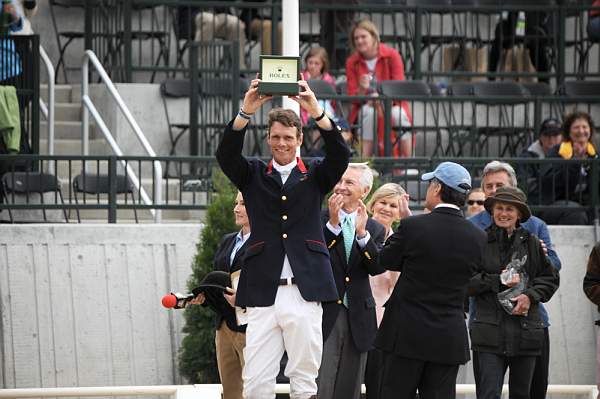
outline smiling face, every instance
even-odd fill
[[[578,143],[582,145],[586,145],[589,141],[591,136],[591,128],[587,120],[583,118],[579,118],[574,121],[570,126],[569,135],[570,138],[573,143]]]
[[[400,219],[400,195],[391,195],[386,197],[381,198],[373,204],[373,219],[379,222],[389,229],[395,221]]]
[[[486,198],[495,194],[497,189],[500,187],[507,187],[511,186],[510,178],[507,172],[503,171],[497,171],[499,172],[491,173],[487,174],[483,179],[482,184],[482,188],[484,192]]]
[[[520,213],[517,208],[513,205],[508,203],[496,202],[493,208],[493,218],[494,222],[498,227],[506,229],[510,231],[514,230],[518,221],[521,217]]]
[[[243,228],[245,227],[248,228],[249,226],[249,222],[248,217],[246,211],[245,204],[241,192],[238,193],[236,197],[235,204],[233,211],[234,212],[235,224]]]
[[[356,51],[364,57],[370,59],[377,55],[377,51],[376,40],[370,32],[365,29],[361,28],[355,28],[352,39]]]
[[[297,129],[294,126],[288,127],[279,122],[275,122],[270,126],[267,142],[271,150],[274,159],[277,164],[284,166],[293,161],[296,157],[296,150],[302,143],[302,134],[298,135]]]
[[[333,189],[334,193],[343,195],[343,209],[347,212],[353,212],[358,206],[358,201],[364,198],[369,191],[369,187],[362,187],[360,180],[362,172],[359,168],[348,168],[340,180]]]

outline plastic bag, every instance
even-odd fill
[[[523,293],[527,287],[528,277],[523,266],[527,263],[527,255],[525,255],[519,259],[517,253],[513,253],[511,260],[504,271],[500,276],[501,283],[505,284],[512,280],[516,274],[520,274],[520,280],[518,284],[503,291],[497,294],[498,299],[502,307],[508,314],[512,315],[512,312],[515,306],[515,302],[511,301],[511,299]]]

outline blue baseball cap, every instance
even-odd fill
[[[468,171],[463,166],[453,162],[444,162],[439,164],[433,172],[423,174],[421,178],[424,181],[428,181],[435,178],[444,183],[444,184],[457,191],[465,194],[471,190],[471,177]]]

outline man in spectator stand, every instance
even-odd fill
[[[589,257],[586,274],[583,283],[583,289],[585,294],[591,302],[598,306],[598,310],[600,311],[600,243],[596,243],[591,252]],[[597,370],[596,374],[597,384],[600,392],[600,330],[598,330],[597,337],[596,358],[597,356]],[[597,320],[595,324],[600,326],[600,320]],[[600,399],[600,394],[599,394],[597,399]]]
[[[334,193],[328,200],[329,210],[323,214],[324,233],[330,256],[339,299],[335,302],[329,302],[323,305],[323,327],[324,343],[323,358],[319,372],[318,395],[319,399],[359,399],[365,370],[367,353],[372,347],[377,330],[375,304],[369,281],[369,276],[384,273],[384,269],[377,266],[377,253],[383,245],[386,230],[380,223],[368,217],[366,206],[362,201],[368,194],[373,184],[373,173],[366,164],[351,164],[334,188]]]
[[[259,79],[254,79],[245,95],[240,113],[227,125],[216,154],[219,164],[226,175],[242,193],[252,231],[245,254],[244,263],[236,294],[236,305],[247,308],[247,326],[243,383],[244,399],[263,399],[275,397],[275,384],[281,357],[287,350],[288,362],[284,373],[290,378],[290,399],[306,399],[316,397],[317,389],[316,380],[321,361],[323,345],[321,302],[339,300],[321,222],[321,204],[325,196],[336,184],[348,166],[349,150],[333,121],[327,117],[306,81],[299,81],[300,91],[298,96],[291,96],[316,122],[325,145],[325,157],[306,164],[295,154],[302,142],[301,122],[297,114],[290,110],[278,108],[269,111],[267,141],[273,157],[267,164],[259,159],[247,159],[242,154],[245,132],[251,116],[273,97],[258,94]]]
[[[542,122],[539,133],[539,138],[535,141],[524,151],[522,156],[544,159],[552,147],[561,143],[562,141],[562,133],[561,122],[554,118],[547,118]]]
[[[540,313],[544,326],[544,342],[541,355],[537,358],[530,393],[530,399],[545,399],[547,390],[549,362],[549,337],[548,332],[549,320],[547,312],[542,304],[540,304]],[[485,166],[483,171],[482,188],[486,198],[494,194],[499,187],[517,187],[517,179],[515,171],[508,163],[497,161],[492,161]],[[561,263],[553,248],[546,222],[532,215],[528,220],[521,224],[524,229],[536,235],[540,240],[553,267],[560,271]],[[486,210],[467,219],[483,230],[487,229],[492,223],[491,215]],[[473,352],[473,360],[474,378],[478,378],[478,371],[477,352]],[[471,322],[474,314],[474,302],[470,299],[469,322]]]
[[[542,122],[539,133],[539,138],[532,143],[520,156],[524,158],[533,158],[544,159],[552,148],[562,142],[562,133],[561,122],[554,118],[547,118]],[[540,176],[539,169],[540,165],[533,165],[529,164],[523,166],[519,171],[519,175],[530,203],[542,203],[540,196],[539,185],[539,180]]]

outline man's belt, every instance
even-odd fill
[[[291,285],[296,284],[296,280],[295,277],[290,277],[292,278],[283,278],[279,280],[279,284],[280,286]]]

